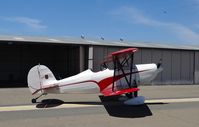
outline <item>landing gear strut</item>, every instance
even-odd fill
[[[36,99],[34,97],[31,101],[32,103],[36,103]]]
[[[138,91],[136,91],[134,92],[126,93],[126,95],[125,93],[126,97],[130,98],[129,99],[138,97]],[[137,84],[136,80],[134,80],[134,88],[137,88],[138,87]]]
[[[41,96],[46,95],[48,94],[46,93],[42,93],[41,95],[37,97],[32,99],[31,101],[32,103],[36,103],[37,102],[37,98],[38,100]]]
[[[124,94],[127,96],[125,97],[132,98],[133,98],[133,93],[131,92],[132,93],[128,93]]]
[[[136,91],[134,92],[127,93],[125,94],[127,98],[128,96],[129,99],[134,98],[138,96],[138,92]]]

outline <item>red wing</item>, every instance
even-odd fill
[[[131,88],[119,90],[113,92],[111,88],[110,88],[103,90],[101,93],[105,96],[110,96],[119,95],[127,93],[139,91],[139,88]]]
[[[112,56],[118,56],[128,54],[130,54],[135,52],[139,49],[135,48],[128,48],[126,49],[125,49],[114,52],[111,53]]]
[[[124,57],[135,52],[139,50],[136,48],[128,48],[126,49],[121,50],[114,52],[113,52],[107,56],[109,57],[105,58],[107,59],[102,62],[105,63],[106,63],[114,61],[113,58],[113,56],[118,56],[116,57],[120,58]]]

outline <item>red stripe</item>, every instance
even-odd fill
[[[127,93],[139,91],[139,88],[129,88],[116,91],[114,91],[113,93],[112,88],[108,89],[106,89],[101,92],[104,96],[108,96],[119,95]]]
[[[114,82],[126,76],[131,74],[135,74],[141,72],[147,71],[149,70],[144,70],[142,71],[137,71],[130,73],[131,72],[124,74],[118,75],[114,77],[113,76],[111,77],[106,78],[100,81],[98,84],[100,88],[100,91],[104,91],[103,90]]]
[[[92,82],[97,84],[99,83],[93,80],[88,80],[86,81],[78,82],[74,83],[66,84],[60,86],[56,85],[48,87],[44,87],[42,88],[37,90],[33,93],[31,94],[33,95],[42,90],[49,89],[51,88],[62,87],[66,86],[79,84],[83,83]]]

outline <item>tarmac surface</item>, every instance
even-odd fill
[[[147,102],[143,105],[137,106],[130,106],[124,105],[122,101],[118,101],[118,97],[104,97],[97,94],[72,94],[54,95],[50,95],[44,96],[38,100],[38,103],[34,104],[31,103],[32,96],[27,88],[0,88],[0,127],[33,127],[37,126],[48,127],[80,127],[84,126],[93,127],[101,127],[105,126],[111,127],[120,126],[127,127],[131,126],[142,127],[147,127],[145,126],[154,127],[199,127],[199,85],[179,85],[171,86],[167,86],[142,86],[139,95],[145,96]]]

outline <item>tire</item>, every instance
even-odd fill
[[[31,101],[32,103],[36,103],[36,99],[32,99]]]

